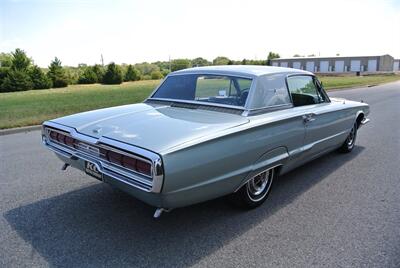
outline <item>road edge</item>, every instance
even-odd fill
[[[25,132],[25,133],[41,129],[41,125],[36,125],[32,126],[28,126],[15,128],[3,129],[0,130],[0,136],[10,135],[13,134]]]

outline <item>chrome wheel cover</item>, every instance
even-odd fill
[[[356,128],[357,127],[353,126],[347,139],[347,144],[348,148],[352,148],[354,146],[356,135]]]
[[[270,169],[258,174],[252,178],[247,182],[246,187],[247,194],[250,200],[254,201],[252,202],[257,202],[263,199],[267,194],[272,184],[273,177],[274,173],[274,169]]]

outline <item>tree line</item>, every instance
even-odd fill
[[[34,64],[33,60],[27,56],[26,52],[21,49],[17,49],[13,52],[9,53],[0,53],[0,92],[7,92],[66,87],[70,84],[92,84],[96,83],[109,84],[121,84],[121,82],[156,79],[160,79],[166,76],[170,72],[192,67],[196,67],[214,65],[271,65],[270,59],[279,58],[279,54],[271,52],[267,55],[267,60],[254,60],[244,59],[240,61],[234,60],[221,56],[216,58],[211,62],[201,57],[193,59],[176,59],[169,61],[159,61],[151,63],[123,64],[119,65],[112,62],[105,66],[98,64],[90,66],[81,63],[77,67],[63,66],[61,60],[56,57],[52,60],[47,68],[41,68]]]

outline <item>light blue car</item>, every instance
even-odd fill
[[[349,152],[353,149],[359,127],[368,122],[369,106],[365,103],[329,98],[316,77],[310,72],[287,68],[259,66],[213,66],[188,69],[170,73],[143,103],[115,107],[86,112],[55,119],[43,123],[42,140],[44,145],[55,153],[65,163],[63,169],[73,166],[102,181],[127,192],[133,196],[157,208],[154,216],[158,217],[164,211],[201,202],[226,195],[232,195],[237,202],[249,208],[257,207],[265,201],[277,176],[337,148],[342,152]]]

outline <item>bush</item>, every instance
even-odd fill
[[[151,79],[155,80],[156,79],[162,79],[163,77],[162,73],[159,71],[153,71],[151,74]]]
[[[112,62],[108,65],[107,70],[103,78],[103,83],[106,84],[121,84],[123,80],[123,77],[121,67]]]
[[[49,67],[49,71],[47,75],[50,79],[52,82],[54,88],[66,87],[68,84],[68,79],[66,76],[65,71],[62,66],[60,61],[56,56],[55,59],[51,62]]]
[[[29,72],[29,75],[31,79],[32,83],[33,89],[46,89],[51,88],[52,84],[52,82],[39,67],[35,65],[36,66],[33,66]]]
[[[87,67],[79,78],[78,81],[79,84],[93,84],[98,82],[97,76],[95,72],[94,72],[92,67]]]
[[[191,66],[191,61],[187,59],[176,59],[171,62],[171,71],[175,71],[183,69],[190,68]]]
[[[140,74],[139,70],[135,69],[132,65],[128,65],[127,72],[126,70],[124,81],[135,81],[140,80]]]
[[[213,65],[228,65],[232,64],[232,62],[229,58],[220,56],[221,57],[216,57],[213,61]]]
[[[1,85],[1,91],[4,92],[23,91],[32,89],[32,82],[28,74],[24,71],[11,69],[3,80],[2,84]]]

